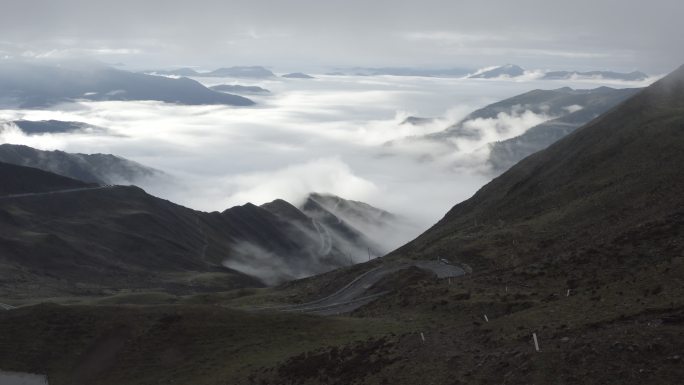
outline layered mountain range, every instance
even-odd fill
[[[627,73],[621,73],[610,71],[587,71],[583,72],[579,71],[551,71],[545,73],[542,79],[551,80],[576,79],[588,78],[590,79],[594,78],[608,80],[639,81],[647,79],[648,75],[640,71],[634,71]]]
[[[469,114],[461,120],[442,131],[428,136],[435,139],[464,137],[471,138],[480,138],[485,134],[477,128],[468,123],[478,120],[496,119],[502,114],[514,115],[526,112],[530,112],[536,115],[543,115],[556,118],[578,112],[588,108],[592,111],[603,109],[604,111],[614,106],[623,100],[637,92],[637,89],[615,89],[607,87],[601,87],[594,89],[572,89],[567,87],[551,90],[534,90],[488,105]]]
[[[210,90],[196,81],[186,78],[171,78],[124,71],[98,64],[73,64],[61,65],[33,62],[1,61],[0,66],[0,87],[3,91],[0,100],[2,105],[24,108],[48,107],[55,104],[80,100],[95,101],[118,101],[149,100],[190,105],[199,105],[218,104],[238,106],[249,106],[255,103],[243,97]]]
[[[580,80],[584,79],[603,80],[632,81],[642,81],[647,79],[648,75],[639,71],[624,73],[609,71],[535,71],[530,76],[544,80]],[[527,74],[529,72],[517,65],[511,64],[505,64],[507,65],[486,68],[478,71],[468,76],[469,78],[478,79],[488,79],[517,78]]]
[[[610,110],[623,101],[637,93],[640,89],[615,89],[607,87],[601,87],[594,89],[573,89],[566,87],[552,90],[535,90],[491,104],[472,112],[462,119],[441,131],[420,137],[411,137],[398,142],[390,142],[384,147],[390,150],[396,146],[410,146],[415,142],[424,142],[437,144],[442,147],[441,153],[425,153],[416,155],[435,158],[452,154],[461,154],[466,157],[469,152],[477,153],[478,159],[484,154],[484,163],[489,172],[500,173],[527,156],[546,147],[602,114]],[[409,117],[402,124],[422,125],[436,122],[431,118]]]
[[[197,71],[191,68],[182,68],[170,70],[158,70],[149,72],[154,74],[171,76],[190,77],[222,77],[245,78],[264,79],[277,77],[272,71],[271,71],[261,66],[234,66],[232,67],[224,67],[209,71]]]
[[[385,75],[394,76],[405,76],[428,77],[463,77],[469,73],[469,69],[459,68],[449,68],[437,69],[421,68],[399,67],[357,67],[349,69],[345,69],[329,73],[329,75],[338,76],[350,75],[361,76],[381,76]]]
[[[24,282],[41,282],[42,291],[30,295],[45,295],[50,292],[73,293],[130,288],[162,287],[169,290],[187,291],[272,284],[323,272],[385,254],[389,249],[385,241],[374,238],[403,222],[393,215],[365,204],[323,194],[311,194],[298,208],[281,199],[259,206],[248,204],[231,208],[221,213],[198,212],[149,195],[137,187],[111,186],[116,180],[152,177],[160,172],[116,156],[100,154],[90,155],[40,151],[24,146],[0,144],[0,162],[4,162],[0,179],[9,180],[16,185],[4,185],[0,202],[3,232],[0,250],[5,277],[24,277],[1,283],[6,295],[28,295]]]
[[[613,89],[606,87],[602,87],[592,90],[573,90],[569,88],[565,88],[553,91],[556,95],[549,94],[549,116],[559,116],[527,129],[522,135],[490,144],[490,151],[488,162],[496,173],[502,172],[529,155],[547,147],[575,130],[613,108],[620,103],[636,93],[639,89]],[[568,103],[565,107],[557,108],[564,103]]]
[[[580,71],[572,70],[564,71],[528,70],[518,65],[512,64],[504,64],[506,65],[487,67],[476,71],[466,68],[444,68],[440,69],[426,68],[391,67],[370,68],[360,67],[338,70],[327,75],[340,76],[348,75],[361,76],[381,76],[385,75],[396,76],[427,77],[485,79],[514,79],[526,76],[542,80],[597,80],[620,81],[642,81],[648,79],[648,75],[640,71],[634,71],[627,73],[612,71]]]

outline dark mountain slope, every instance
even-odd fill
[[[79,295],[101,295],[103,290],[142,289],[156,288],[173,292],[189,292],[261,285],[257,280],[221,266],[221,261],[230,255],[230,238],[219,230],[210,231],[213,223],[206,213],[197,212],[149,195],[136,187],[113,187],[108,188],[0,199],[0,295],[22,297],[47,297],[64,294]]]
[[[110,184],[133,184],[146,178],[159,177],[166,175],[160,171],[120,157],[109,154],[74,154],[61,151],[44,151],[21,145],[4,144],[0,146],[0,162],[8,163],[36,168],[57,174],[91,183]]]
[[[305,214],[296,207],[288,202],[281,199],[278,199],[271,202],[261,205],[261,207],[278,216],[290,221],[304,225],[311,226],[311,218]]]
[[[326,266],[346,266],[383,255],[393,248],[400,242],[416,232],[414,227],[411,223],[400,217],[362,202],[344,199],[330,194],[311,193],[298,207],[282,200],[276,200],[261,206],[285,223],[280,227],[289,234],[290,240],[296,242],[299,252],[296,257],[291,257],[287,260],[302,261],[300,270],[308,270],[324,262]],[[319,273],[331,269],[316,268]],[[315,257],[301,258],[308,254]]]
[[[324,201],[316,199],[320,197],[318,194],[311,194],[301,206],[301,210],[308,216],[318,225],[322,225],[324,230],[323,233],[328,235],[332,240],[332,244],[340,248],[343,252],[352,254],[358,256],[365,256],[369,251],[374,255],[379,255],[383,254],[382,249],[378,244],[374,242],[362,231],[356,227],[357,224],[337,215],[338,213],[332,208],[326,206]]]
[[[21,166],[0,162],[0,196],[29,193],[40,193],[58,190],[91,187],[94,186],[81,181],[57,175],[34,168]]]
[[[311,193],[301,206],[301,210],[310,217],[327,226],[335,234],[344,240],[345,248],[356,255],[365,256],[367,252],[374,256],[382,256],[396,246],[395,240],[410,231],[411,225],[402,218],[383,210],[362,202],[344,199],[334,195],[327,194]]]
[[[118,187],[6,199],[0,199],[0,268],[8,274],[2,274],[5,294],[38,296],[53,293],[83,294],[85,287],[97,294],[100,290],[143,289],[158,288],[164,291],[189,292],[247,286],[261,286],[261,281],[271,284],[326,271],[349,264],[349,259],[340,248],[336,247],[309,223],[308,227],[251,204],[231,208],[221,213],[198,212],[149,195],[136,187]],[[44,292],[27,292],[27,287],[39,283]],[[23,283],[12,286],[13,276],[21,276]],[[331,248],[322,248],[321,242],[332,244]]]
[[[456,206],[437,224],[416,240],[401,249],[397,254],[410,253],[416,255],[446,251],[455,256],[469,255],[471,260],[486,265],[509,265],[582,250],[586,254],[597,248],[603,252],[641,254],[656,258],[659,252],[672,248],[668,253],[682,253],[682,244],[662,240],[682,232],[684,201],[684,121],[684,66],[630,99],[618,107],[546,149],[525,159],[484,187],[470,199]]]
[[[350,252],[362,250],[363,260],[373,243],[365,236],[330,214],[324,223],[312,219],[287,202],[279,200],[261,207],[249,204],[211,213],[198,212],[149,195],[139,188],[119,186],[88,189],[91,185],[31,168],[0,164],[0,179],[9,181],[1,186],[2,195],[50,191],[63,191],[58,193],[0,197],[0,295],[38,297],[67,294],[82,295],[89,293],[100,295],[107,290],[155,289],[168,292],[187,293],[271,284],[324,272],[352,263]],[[39,284],[40,290],[28,289]]]
[[[275,205],[289,206],[287,202],[281,200],[259,207],[251,204],[235,207],[225,211],[221,216],[222,228],[240,241],[234,253],[235,259],[257,271],[261,269],[270,272],[262,275],[258,271],[256,275],[266,279],[270,283],[311,275],[349,264],[345,255],[338,248],[322,248],[320,243],[325,242],[310,222],[297,218],[293,219],[290,213],[285,216],[283,211],[273,212]],[[231,265],[230,261],[226,264]]]
[[[363,202],[344,199],[334,195],[327,194],[311,193],[304,205],[314,202],[328,211],[344,220],[354,223],[366,223],[370,225],[380,225],[397,219],[396,216],[384,210],[372,206]]]

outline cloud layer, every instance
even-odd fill
[[[459,140],[444,144],[414,142],[404,147],[393,148],[390,157],[384,143],[440,131],[462,118],[469,112],[490,103],[540,87],[551,88],[577,84],[552,81],[488,81],[381,76],[375,77],[342,77],[318,75],[316,80],[273,80],[249,82],[242,80],[243,85],[257,85],[272,90],[272,96],[257,97],[258,106],[248,108],[234,108],[222,106],[181,106],[152,102],[96,102],[62,105],[49,110],[0,110],[0,121],[50,119],[82,122],[106,128],[106,132],[38,135],[27,136],[13,128],[0,132],[0,141],[27,145],[41,149],[89,153],[113,153],[161,170],[173,176],[173,181],[150,181],[143,185],[149,192],[196,209],[221,211],[231,206],[251,202],[258,204],[280,198],[296,203],[311,191],[329,193],[365,202],[409,218],[419,225],[413,235],[435,222],[453,205],[467,198],[488,180],[480,169],[487,150],[486,143],[514,136],[548,117],[523,110],[470,122],[470,128],[481,133],[479,140]],[[425,125],[401,124],[407,116],[440,117]],[[234,79],[211,79],[209,84],[234,83]],[[416,159],[416,154],[429,154],[429,159]],[[581,83],[591,88],[598,84]]]

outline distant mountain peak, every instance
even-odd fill
[[[152,71],[149,73],[161,75],[180,76],[197,76],[199,73],[195,70],[194,69],[185,67],[186,68],[180,68],[169,70],[162,70]]]
[[[436,118],[429,118],[413,116],[409,116],[403,120],[400,124],[403,125],[409,124],[408,125],[420,126],[428,124],[435,122]]]
[[[295,206],[288,202],[282,199],[276,199],[276,200],[263,204],[260,207],[264,208],[270,212],[288,219],[303,222],[311,219],[308,217]]]
[[[314,77],[310,75],[304,73],[298,72],[293,72],[295,73],[290,73],[282,75],[283,78],[287,78],[304,79],[314,79]]]
[[[474,74],[469,76],[469,78],[478,79],[486,79],[503,78],[507,77],[512,78],[521,76],[526,72],[523,68],[517,65],[513,64],[507,64],[505,65],[491,68],[491,67],[483,69],[479,71]]]
[[[261,66],[235,66],[231,67],[223,67],[210,72],[197,74],[198,76],[213,77],[224,77],[247,78],[272,78],[276,76],[273,72]]]
[[[546,80],[556,80],[579,79],[596,79],[611,80],[634,81],[642,81],[647,79],[648,75],[639,71],[635,71],[627,73],[623,73],[611,71],[588,71],[584,72],[578,71],[549,71],[544,74],[541,79]]]

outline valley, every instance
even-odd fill
[[[0,373],[32,373],[52,385],[186,383],[201,385],[256,384],[565,384],[676,384],[683,376],[684,294],[684,66],[650,84],[625,83],[622,88],[538,88],[512,81],[524,69],[505,66],[487,76],[403,81],[378,76],[367,89],[340,75],[296,76],[284,81],[265,67],[241,66],[202,72],[186,69],[149,77],[192,76],[227,85],[226,73],[246,84],[271,91],[259,107],[159,104],[154,100],[69,100],[69,109],[7,109],[0,112],[8,123],[2,134],[13,141],[0,147]],[[298,111],[273,104],[325,99],[327,83],[344,84],[372,100],[396,103],[397,86],[417,88],[423,82],[468,88],[489,81],[499,101],[485,99],[453,116],[441,107],[379,120],[375,105],[364,120],[339,128],[340,113],[359,102],[343,97],[318,104],[306,119],[287,119]],[[254,116],[288,126],[282,131],[259,130]],[[103,131],[60,130],[61,122],[92,124]],[[39,122],[45,132],[26,132],[17,121]],[[310,160],[317,156],[339,150],[339,158]],[[558,74],[542,82],[556,82],[576,75]],[[188,188],[178,204],[171,197]],[[130,149],[140,144],[152,154]]]

